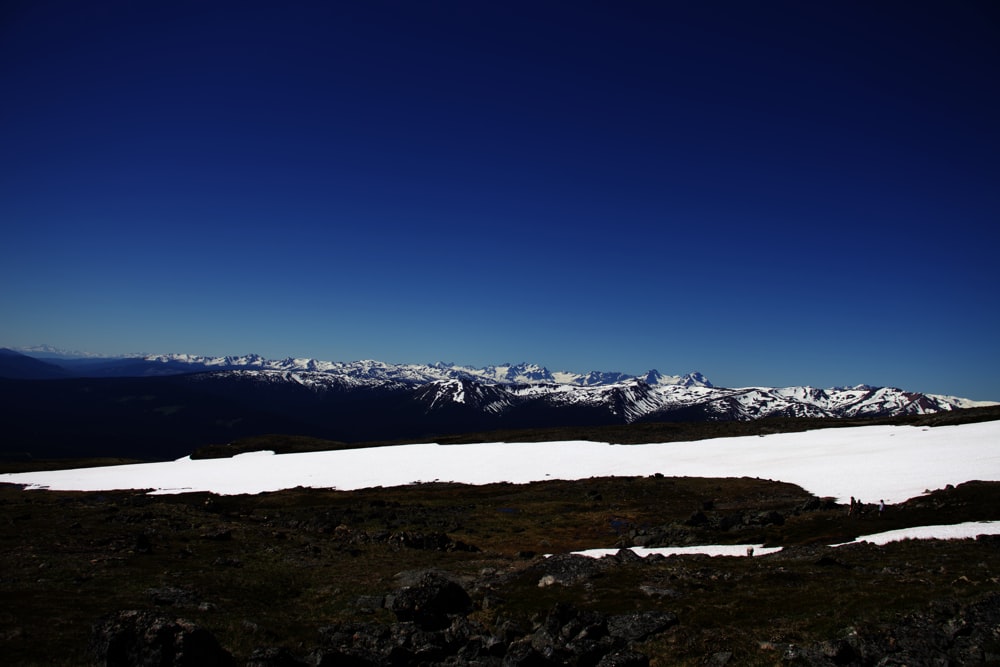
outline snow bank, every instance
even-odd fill
[[[979,535],[995,535],[1000,534],[1000,521],[989,521],[985,522],[967,522],[958,524],[923,526],[896,530],[859,537],[853,541],[833,546],[841,546],[848,544],[867,542],[876,545],[884,545],[888,543],[908,539],[965,539],[974,538]]]
[[[641,557],[657,554],[666,556],[683,555],[697,555],[743,557],[751,555],[748,549],[753,549],[752,556],[760,556],[781,551],[781,547],[765,547],[761,545],[744,545],[707,545],[676,547],[633,547],[629,549]],[[599,548],[573,552],[577,554],[598,558],[618,553],[619,549],[610,549]]]
[[[892,542],[908,539],[970,539],[980,535],[1000,535],[1000,521],[988,521],[986,522],[967,522],[959,524],[912,527],[859,537],[852,541],[834,545],[836,547],[859,543],[869,543],[880,546]],[[683,555],[698,555],[740,557],[751,556],[749,549],[753,549],[752,556],[761,556],[781,551],[782,547],[771,547],[744,544],[742,545],[703,545],[679,547],[633,547],[629,549],[641,557],[657,554],[666,556]],[[620,550],[606,547],[572,552],[581,555],[598,558],[615,554]]]
[[[518,483],[556,479],[572,480],[600,476],[641,476],[659,473],[667,476],[756,477],[798,484],[813,494],[846,500],[851,495],[869,502],[900,502],[930,490],[974,479],[1000,481],[1000,421],[942,427],[876,426],[826,429],[797,433],[643,445],[617,445],[578,441],[542,443],[488,443],[468,445],[425,444],[281,455],[263,451],[227,459],[193,460],[186,458],[170,462],[0,475],[0,482],[61,490],[153,489],[155,493],[206,491],[222,494],[252,494],[301,486],[347,490],[433,481],[447,481],[480,484],[503,481]]]

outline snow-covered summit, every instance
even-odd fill
[[[427,364],[394,364],[372,360],[345,362],[322,361],[310,358],[287,358],[279,360],[269,360],[257,354],[214,357],[183,354],[144,355],[145,361],[167,365],[186,364],[193,370],[242,370],[249,369],[327,373],[355,379],[380,380],[421,384],[443,380],[468,379],[487,384],[547,384],[589,386],[610,385],[637,378],[624,373],[596,371],[577,373],[565,371],[552,372],[546,367],[530,363],[507,363],[482,367],[466,366],[442,362]],[[655,370],[651,370],[640,378],[649,385],[713,386],[701,373],[695,372],[684,375],[664,375]]]
[[[275,360],[256,354],[211,357],[186,354],[161,354],[106,361],[99,364],[78,365],[72,368],[84,377],[143,376],[202,374],[191,381],[238,382],[244,387],[294,385],[308,387],[318,395],[343,394],[357,389],[382,396],[395,412],[402,404],[423,415],[436,414],[444,425],[459,423],[479,429],[535,426],[540,423],[628,423],[638,421],[706,421],[751,420],[768,417],[874,417],[929,413],[993,405],[989,402],[868,385],[822,388],[809,386],[718,388],[699,372],[671,376],[652,369],[639,376],[607,371],[574,372],[555,371],[533,363],[508,363],[479,367],[440,362],[429,364],[398,364],[369,359],[343,362],[291,357]]]

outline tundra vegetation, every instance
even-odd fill
[[[1000,537],[831,546],[867,534],[924,525],[1000,519],[1000,483],[969,481],[890,506],[880,515],[873,504],[848,517],[848,507],[781,481],[746,478],[676,478],[652,476],[476,486],[440,483],[346,491],[301,488],[249,496],[220,496],[203,493],[152,496],[138,490],[95,493],[36,491],[0,486],[0,654],[8,665],[149,664],[324,665],[456,664],[753,665],[1000,664]],[[599,560],[570,554],[583,548],[755,543],[784,548],[777,553],[746,558],[680,556],[639,558],[627,550]],[[322,446],[276,435],[234,444],[229,450]],[[2,466],[4,472],[51,464],[24,461]]]

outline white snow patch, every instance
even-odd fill
[[[738,557],[746,557],[751,555],[748,549],[753,549],[752,556],[761,556],[781,551],[782,547],[765,547],[761,545],[709,545],[674,547],[633,547],[629,549],[641,557],[657,554],[665,556],[684,555],[700,555]],[[621,549],[612,549],[599,548],[573,552],[573,553],[597,558],[616,554]]]
[[[993,535],[1000,534],[1000,521],[988,521],[984,522],[968,522],[957,524],[913,527],[858,537],[854,541],[831,545],[836,547],[860,543],[869,543],[880,546],[892,542],[910,539],[971,539],[981,535]],[[702,545],[678,547],[633,547],[629,549],[641,557],[657,554],[665,556],[684,555],[699,555],[735,557],[760,556],[780,552],[783,547],[768,547],[744,544],[742,545]],[[576,554],[598,558],[616,554],[620,549],[608,548],[597,548],[572,552]],[[753,549],[752,555],[749,549]]]
[[[190,460],[81,469],[0,474],[0,482],[60,490],[152,489],[157,493],[176,493],[178,489],[226,494],[251,494],[303,486],[347,490],[378,486],[395,486],[433,479],[471,484],[501,482],[522,483],[555,479],[570,480],[601,476],[642,476],[660,473],[666,476],[756,477],[793,483],[818,496],[895,503],[944,486],[971,480],[1000,481],[1000,421],[942,427],[880,426],[823,429],[808,432],[641,445],[617,445],[580,441],[540,443],[488,443],[468,445],[421,444],[295,454],[256,453],[227,459]]]
[[[968,522],[957,524],[924,526],[901,529],[859,537],[853,541],[833,546],[867,542],[875,545],[883,545],[892,542],[910,539],[967,539],[974,538],[979,535],[993,535],[1000,534],[1000,521],[986,521],[984,522]]]

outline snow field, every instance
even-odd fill
[[[806,432],[641,445],[615,445],[582,441],[535,443],[487,443],[467,445],[420,444],[295,454],[251,453],[228,459],[192,460],[188,457],[169,462],[0,475],[0,482],[60,490],[152,489],[154,493],[205,491],[221,494],[251,494],[300,486],[346,490],[436,481],[482,484],[497,482],[523,483],[553,479],[573,480],[599,476],[642,476],[660,473],[666,476],[757,477],[797,484],[815,495],[844,501],[851,496],[872,503],[882,499],[893,504],[944,486],[974,479],[1000,481],[1000,421],[942,427],[876,426],[825,429]]]
[[[851,496],[869,503],[896,503],[948,485],[973,480],[1000,481],[1000,421],[942,427],[876,426],[825,429],[806,432],[641,445],[617,445],[580,441],[537,443],[487,443],[468,445],[419,444],[349,450],[277,455],[271,452],[258,452],[227,459],[192,460],[185,458],[169,462],[0,475],[0,482],[25,485],[27,489],[78,490],[150,489],[157,494],[205,491],[220,494],[252,494],[301,486],[345,490],[436,481],[482,484],[497,482],[523,483],[556,479],[569,480],[601,476],[643,476],[660,473],[666,476],[755,477],[793,483],[818,496],[845,501]],[[932,537],[953,538],[1000,533],[1000,521],[908,529],[858,539],[880,544],[897,539]],[[696,547],[694,552],[715,555],[746,555],[747,546],[753,546],[757,556],[769,552],[758,545]],[[636,549],[636,553],[690,553],[689,547],[664,549]],[[598,556],[616,551],[599,549],[582,553]]]

